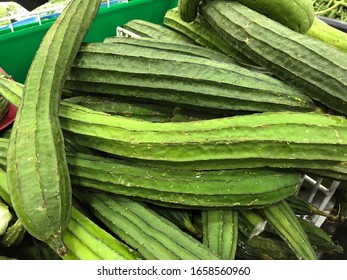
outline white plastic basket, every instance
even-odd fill
[[[331,209],[333,209],[337,200],[334,199],[334,195],[337,189],[341,182],[336,180],[329,180],[319,177],[315,179],[307,175],[304,175],[302,182],[298,191],[297,195],[303,198],[309,202],[315,205],[318,209],[327,213],[331,215]],[[327,217],[319,215],[315,215],[311,217],[305,216],[304,218],[319,227],[321,227]],[[324,185],[323,184],[324,179],[326,181]]]
[[[128,37],[135,38],[139,38],[142,37],[122,27],[118,26],[116,29],[116,36],[119,37]]]

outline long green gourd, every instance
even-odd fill
[[[180,170],[149,167],[130,163],[126,161],[122,161],[100,157],[80,154],[68,154],[68,160],[72,183],[76,185],[117,194],[136,198],[154,203],[177,207],[193,208],[230,207],[239,208],[260,207],[277,202],[295,193],[301,181],[301,177],[298,173],[261,169],[202,171]]]
[[[230,207],[239,208],[260,207],[277,202],[295,193],[301,181],[301,175],[296,172],[285,172],[277,170],[257,169],[204,171],[182,170],[150,167],[132,163],[132,162],[79,153],[68,153],[67,157],[71,180],[76,185],[83,187],[136,198],[156,204],[182,208]],[[5,138],[0,142],[6,142]]]
[[[15,212],[29,233],[36,238],[47,243],[51,247],[60,255],[65,255],[67,250],[62,240],[62,236],[68,224],[71,208],[71,185],[65,155],[63,137],[58,118],[60,99],[66,75],[87,32],[96,15],[101,2],[97,0],[86,1],[82,0],[72,0],[45,35],[30,67],[24,88],[22,101],[19,106],[11,134],[7,162],[7,175],[11,199]]]
[[[313,99],[325,105],[339,114],[347,115],[347,54],[321,41],[304,34],[296,32],[235,1],[216,0],[207,3],[202,7],[201,12],[204,17],[215,29],[217,33],[231,44],[235,46],[247,56],[276,75],[280,79],[301,89]]]
[[[346,142],[347,122],[344,117],[315,113],[301,113],[277,112],[257,114],[191,122],[189,126],[184,123],[153,123],[117,116],[110,115],[65,102],[61,102],[59,115],[65,135],[79,144],[114,154],[142,161],[142,164],[200,170],[232,169],[264,167],[297,168],[320,174],[324,172],[328,176],[339,180],[347,178]],[[19,102],[21,93],[19,85],[5,79],[3,94],[15,102]]]
[[[110,94],[140,100],[153,100],[151,102],[172,104],[186,108],[198,108],[202,110],[231,113],[238,111],[262,112],[267,111],[314,111],[315,107],[311,99],[302,92],[273,77],[243,67],[231,61],[230,57],[224,55],[225,63],[204,57],[195,53],[199,46],[191,46],[181,43],[180,52],[176,50],[179,45],[176,43],[172,43],[177,48],[172,50],[167,47],[171,43],[157,41],[128,38],[118,38],[112,43],[89,43],[83,44],[67,78],[65,88],[74,91],[83,91],[96,94]],[[216,53],[200,46],[200,53]],[[218,53],[218,57],[224,56]]]

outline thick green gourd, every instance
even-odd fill
[[[71,105],[67,104],[61,108],[62,123],[65,130],[70,131],[69,136],[78,143],[111,153],[130,158],[142,159],[144,164],[161,164],[173,167],[181,166],[196,169],[215,169],[259,167],[263,166],[280,167],[292,167],[326,169],[333,169],[341,163],[346,161],[346,146],[347,122],[345,118],[314,113],[292,113],[288,112],[256,114],[209,120],[191,122],[189,126],[184,123],[168,123],[156,124],[97,113],[81,108],[77,109],[74,104],[75,110],[66,110]],[[296,133],[288,133],[289,130]],[[93,126],[93,131],[89,128]]]
[[[36,238],[49,244],[58,254],[63,255],[67,252],[62,240],[62,235],[66,228],[69,220],[71,207],[71,191],[70,180],[65,155],[63,137],[58,118],[59,102],[65,78],[83,39],[97,12],[101,1],[97,0],[90,1],[73,0],[65,9],[45,35],[31,65],[25,84],[22,101],[19,106],[15,121],[12,129],[7,160],[7,175],[10,194],[14,210],[28,232]]]
[[[304,33],[310,28],[313,23],[315,15],[313,4],[311,0],[291,0],[287,1],[281,0],[237,0],[237,1],[255,11],[268,17],[297,32]]]
[[[84,187],[136,198],[158,204],[176,207],[194,208],[229,207],[239,208],[260,207],[277,202],[295,193],[301,181],[300,173],[275,170],[258,169],[202,171],[169,169],[150,167],[126,161],[79,153],[68,153],[67,157],[71,179],[74,184]]]
[[[196,208],[215,207],[258,207],[275,202],[287,197],[296,191],[301,179],[298,173],[259,169],[247,170],[191,171],[146,167],[129,162],[78,153],[69,153],[68,160],[71,178],[74,183],[84,187],[101,190],[113,193],[131,196],[161,204],[179,207],[192,207]],[[211,184],[216,184],[212,189]],[[267,182],[271,179],[272,184]]]
[[[177,51],[178,43],[173,43],[176,49],[168,49],[169,42],[156,41],[156,48],[148,44],[150,40],[142,40],[131,38],[118,38],[116,43],[94,43],[84,44],[81,48],[65,84],[66,89],[78,91],[79,90],[96,94],[110,94],[160,103],[166,103],[189,108],[199,108],[199,110],[223,112],[231,114],[237,111],[257,112],[270,111],[309,111],[316,110],[312,100],[300,91],[270,76],[242,67],[238,64],[232,62],[230,57],[218,53],[218,57],[224,56],[226,62],[204,57],[199,53],[216,55],[214,51],[201,47],[182,44],[181,49]],[[196,53],[197,48],[202,51]],[[159,48],[160,44],[165,47]]]
[[[285,172],[262,169],[242,170],[197,171],[156,168],[146,167],[124,161],[80,154],[68,154],[68,160],[72,183],[78,185],[108,192],[137,198],[155,203],[172,205],[178,207],[195,207],[199,208],[214,207],[233,207],[237,208],[252,207],[259,207],[279,201],[295,193],[301,181],[301,176],[294,172]]]
[[[209,248],[191,236],[180,229],[174,224],[157,213],[144,203],[121,196],[111,195],[104,193],[85,192],[79,191],[76,196],[90,206],[92,213],[99,218],[102,223],[111,231],[140,253],[145,259],[152,260],[215,260],[219,259]]]
[[[259,64],[275,74],[278,78],[303,90],[306,94],[340,114],[347,115],[347,54],[325,43],[304,34],[300,34],[258,13],[235,1],[216,0],[206,3],[203,7],[201,11],[204,17],[215,29],[219,35]]]
[[[340,180],[347,177],[346,143],[347,123],[346,118],[336,116],[314,113],[301,113],[277,112],[238,116],[192,122],[188,126],[184,123],[153,123],[97,112],[78,105],[62,102],[59,112],[61,123],[66,135],[76,143],[120,156],[131,158],[146,165],[150,165],[199,170],[233,169],[244,168],[274,167],[283,168],[297,168],[320,174],[323,172],[331,177]],[[4,94],[13,100],[19,100],[21,94],[17,83],[15,87],[8,86]]]

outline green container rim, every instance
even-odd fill
[[[122,25],[128,21],[137,18],[149,21],[155,23],[161,24],[166,11],[171,8],[177,6],[177,0],[128,0],[128,2],[124,2],[112,5],[108,7],[100,7],[97,16],[94,21],[84,40],[86,42],[101,42],[107,37],[116,35],[116,30],[117,26]],[[50,19],[43,21],[41,25],[32,23],[17,27],[14,31],[0,32],[0,66],[18,82],[24,83],[28,71],[32,60],[45,34],[56,19]]]

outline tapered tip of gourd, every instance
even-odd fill
[[[60,237],[58,238],[53,238],[49,240],[46,242],[60,257],[64,257],[68,252],[68,249],[62,240],[62,238]]]

